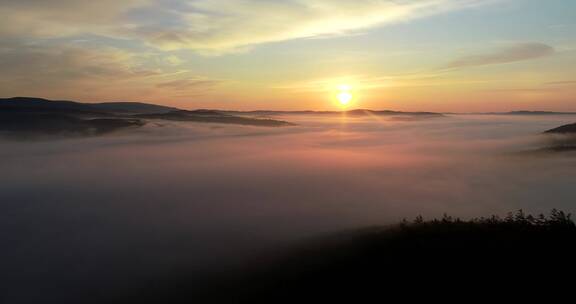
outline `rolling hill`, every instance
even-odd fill
[[[11,138],[33,138],[43,136],[67,137],[72,136],[92,136],[105,134],[129,128],[143,127],[149,120],[157,120],[199,123],[229,124],[264,127],[274,127],[289,126],[294,125],[284,121],[232,115],[218,111],[206,110],[187,111],[175,108],[152,104],[135,102],[83,103],[72,101],[54,101],[41,98],[25,97],[10,98],[0,99],[0,136]]]

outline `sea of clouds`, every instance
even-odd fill
[[[85,290],[106,290],[117,283],[138,286],[149,278],[158,278],[179,271],[190,273],[222,268],[266,250],[304,238],[346,229],[393,223],[422,214],[425,218],[441,216],[445,213],[466,218],[505,213],[519,209],[538,214],[556,208],[571,212],[575,211],[576,156],[570,153],[528,153],[546,143],[541,132],[576,120],[574,116],[455,115],[444,118],[416,120],[397,120],[380,117],[350,118],[339,116],[294,116],[279,117],[297,123],[295,127],[273,128],[187,123],[150,124],[144,128],[102,137],[59,140],[23,141],[0,140],[0,256],[7,289],[3,296],[7,301],[29,303],[54,297],[60,302],[72,301]]]

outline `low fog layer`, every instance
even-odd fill
[[[218,268],[258,252],[302,238],[344,229],[397,222],[404,218],[441,216],[445,212],[453,216],[470,217],[501,214],[521,208],[528,212],[546,212],[552,208],[575,212],[576,192],[574,188],[576,157],[570,153],[534,154],[520,152],[535,149],[544,143],[539,133],[576,120],[576,116],[484,116],[463,115],[425,120],[399,121],[368,117],[363,118],[288,116],[281,119],[297,123],[295,127],[271,128],[185,123],[146,126],[140,129],[97,138],[27,142],[0,141],[0,242],[3,274],[10,274],[6,298],[33,302],[64,291],[71,298],[86,287],[106,287],[112,284],[139,285],[142,278],[169,276],[175,272],[198,272]],[[26,292],[26,287],[36,289],[35,293]]]

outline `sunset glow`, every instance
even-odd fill
[[[348,107],[353,99],[353,95],[350,91],[351,89],[350,85],[344,84],[338,86],[339,91],[336,97],[341,107]]]
[[[133,100],[186,108],[257,110],[332,110],[361,101],[361,108],[458,112],[508,111],[516,109],[535,110],[576,111],[576,92],[574,39],[576,0],[425,0],[415,1],[369,0],[347,1],[340,0],[280,1],[183,0],[77,1],[52,0],[48,1],[5,1],[0,12],[0,33],[2,60],[0,64],[0,93],[1,97],[36,96],[52,99],[96,102]]]
[[[0,268],[3,274],[1,304],[167,304],[178,303],[223,304],[340,303],[344,298],[361,304],[374,297],[382,302],[413,298],[411,292],[426,296],[441,292],[448,297],[465,287],[470,295],[496,298],[503,289],[515,294],[568,292],[566,278],[576,258],[576,189],[576,0],[32,0],[0,0]],[[514,286],[536,286],[527,292]]]
[[[343,106],[347,106],[349,105],[351,100],[352,100],[352,94],[349,92],[340,92],[337,96],[339,103]]]

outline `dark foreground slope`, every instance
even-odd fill
[[[518,292],[535,294],[547,290],[552,284],[555,290],[563,291],[570,284],[576,257],[576,227],[568,215],[553,209],[551,216],[527,216],[522,211],[503,219],[496,217],[476,219],[467,222],[445,216],[442,220],[424,221],[420,218],[411,223],[405,222],[396,226],[365,229],[307,242],[291,251],[270,259],[264,259],[242,272],[224,279],[205,281],[168,278],[161,278],[137,295],[123,298],[117,302],[129,303],[338,303],[345,299],[350,303],[395,303],[395,295],[408,299],[429,299],[439,294],[448,299],[462,292],[469,292],[465,299],[494,296],[500,291],[510,294]]]
[[[572,124],[569,124],[548,130],[543,133],[545,136],[546,146],[542,151],[549,152],[569,152],[576,151],[576,123]]]
[[[545,133],[550,134],[572,134],[576,135],[576,123],[572,124],[570,124],[561,126],[556,128],[545,131]]]

